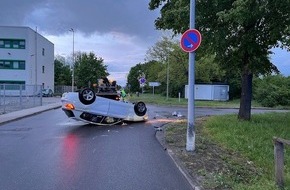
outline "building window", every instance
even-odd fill
[[[45,66],[42,66],[42,73],[45,73]]]
[[[4,42],[4,48],[10,48],[10,46],[11,42],[7,40],[5,41]]]
[[[25,40],[21,39],[0,39],[0,48],[15,49],[25,49]]]
[[[4,64],[4,68],[9,69],[11,68],[11,62],[9,61],[5,61]]]
[[[25,81],[3,81],[5,80],[1,81],[0,79],[0,90],[20,90],[20,88],[23,90],[25,90]]]
[[[19,42],[15,41],[11,42],[13,43],[13,48],[18,49],[19,47]]]
[[[45,50],[46,49],[42,48],[42,53],[43,57],[45,54]]]
[[[24,70],[25,70],[25,61],[19,61],[19,69]]]
[[[13,61],[13,68],[18,69],[19,69],[19,62],[17,61]]]
[[[21,70],[25,70],[25,61],[19,60],[0,60],[0,69],[10,69]]]

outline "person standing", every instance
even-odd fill
[[[121,90],[121,97],[123,101],[124,101],[127,94],[126,93],[123,87]]]

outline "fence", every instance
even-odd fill
[[[42,87],[41,85],[37,85],[7,84],[0,84],[0,114],[4,114],[10,112],[34,107],[43,105],[42,104],[42,95],[41,93]]]
[[[276,184],[280,187],[278,188],[283,189],[284,187],[284,144],[289,146],[290,145],[290,141],[288,140],[283,139],[275,137],[273,138],[274,146],[274,150],[275,166],[275,170]]]
[[[54,94],[57,95],[61,95],[66,92],[71,92],[72,90],[72,86],[57,85],[59,86],[55,86],[54,90]],[[78,90],[76,89],[78,88],[74,86],[74,91]]]

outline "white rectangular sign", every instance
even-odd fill
[[[149,86],[160,86],[160,83],[158,82],[149,82]]]

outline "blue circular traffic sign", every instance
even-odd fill
[[[190,29],[183,33],[183,34],[181,38],[180,44],[182,49],[186,52],[192,52],[194,51],[200,46],[201,42],[201,35],[199,31],[195,29]]]
[[[142,76],[139,80],[140,85],[141,84],[145,84],[146,83],[146,79],[143,77]]]

